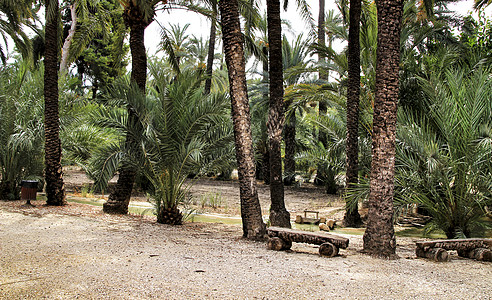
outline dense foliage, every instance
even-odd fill
[[[150,194],[156,205],[158,222],[177,224],[183,221],[180,205],[187,200],[188,177],[211,175],[226,178],[236,166],[229,103],[227,74],[221,51],[217,50],[208,55],[210,41],[187,34],[188,26],[170,24],[163,26],[158,53],[149,60],[145,93],[127,76],[128,52],[127,29],[122,17],[123,9],[117,1],[103,0],[92,6],[82,1],[78,9],[76,32],[70,51],[72,65],[59,81],[60,134],[63,150],[63,165],[80,165],[94,181],[97,190],[107,191],[109,181],[122,165],[137,170],[140,188]],[[491,226],[486,212],[492,205],[492,68],[492,21],[479,10],[477,16],[458,17],[447,11],[445,3],[438,0],[433,12],[423,7],[421,1],[407,0],[404,5],[400,44],[400,85],[397,133],[395,207],[417,206],[433,218],[426,231],[441,230],[448,238],[480,236]],[[346,102],[348,69],[347,50],[335,51],[332,44],[348,40],[348,1],[337,1],[338,10],[327,11],[324,26],[328,43],[317,43],[312,35],[299,35],[294,41],[285,36],[282,41],[285,123],[282,147],[285,183],[310,181],[321,173],[328,193],[341,193],[345,185],[345,151],[347,132]],[[43,28],[36,28],[34,19],[40,8],[29,1],[21,1],[22,6],[1,6],[0,35],[12,38],[18,50],[14,62],[10,62],[4,48],[0,48],[0,57],[4,63],[0,71],[0,199],[18,199],[21,179],[43,179],[43,63],[34,65],[30,61],[41,53],[42,39],[37,38],[34,47],[20,25],[26,24],[42,37]],[[241,2],[248,60],[248,85],[251,101],[251,120],[258,178],[269,182],[269,156],[267,126],[269,91],[267,20],[253,7]],[[346,194],[353,199],[352,204],[367,200],[371,161],[370,151],[376,84],[377,17],[376,4],[363,1],[361,9],[360,44],[359,172],[360,184]],[[217,17],[217,4],[214,0],[192,3],[176,1],[178,5],[210,17]],[[66,39],[71,22],[70,8],[73,2],[64,2],[62,20],[65,30],[62,39]],[[145,9],[144,15],[153,14],[157,1]],[[210,92],[203,89],[208,78],[211,84]],[[207,56],[213,73],[206,73]],[[302,6],[303,17],[308,16],[307,6]],[[133,2],[123,1],[127,10]],[[315,62],[314,55],[325,58]],[[159,2],[165,10],[171,6]],[[125,142],[130,135],[132,143]]]

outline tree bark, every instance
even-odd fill
[[[126,24],[130,27],[130,46],[132,61],[131,79],[137,84],[143,94],[145,94],[146,77],[147,67],[147,60],[145,48],[144,37],[145,30],[152,20],[145,20],[144,15],[137,6],[134,6],[131,1],[129,7],[125,9],[124,16]],[[120,167],[118,180],[115,188],[109,196],[108,201],[103,206],[103,211],[107,213],[116,214],[127,214],[130,200],[136,176],[136,172],[134,168],[125,163]],[[128,124],[139,124],[137,114],[132,108],[128,108]],[[125,144],[127,151],[131,151],[136,142],[131,135],[127,134]]]
[[[204,92],[207,96],[210,92],[212,79],[213,65],[215,51],[216,29],[216,24],[214,19],[212,19],[211,22],[210,34],[207,60],[206,73],[207,78],[205,82],[205,90]]]
[[[431,259],[438,262],[445,262],[449,260],[449,255],[447,251],[441,248],[429,248],[425,250],[422,248],[416,248],[416,256],[419,257]]]
[[[59,115],[58,92],[58,31],[59,9],[58,0],[47,1],[45,14],[46,18],[45,35],[45,58],[44,63],[45,67],[44,82],[45,118],[45,172],[47,205],[66,205],[64,186],[62,174],[61,158],[62,154],[61,141],[59,135]]]
[[[282,132],[285,120],[284,111],[283,94],[284,96],[283,81],[282,42],[281,30],[280,5],[280,0],[267,0],[267,13],[268,31],[269,53],[269,72],[270,86],[269,113],[267,127],[269,140],[270,158],[270,190],[271,198],[270,221],[272,225],[290,228],[290,213],[285,209],[284,194],[284,188],[282,174],[282,165],[281,148]]]
[[[364,252],[376,256],[391,258],[395,257],[396,243],[393,225],[393,207],[395,160],[395,150],[397,106],[399,91],[400,29],[403,5],[402,0],[379,0],[377,4],[378,26],[378,40],[376,74],[376,87],[373,122],[372,160],[371,171],[369,203],[367,227],[363,238],[364,244]]]
[[[260,175],[263,180],[265,184],[270,184],[270,160],[268,140],[268,136],[267,132],[265,125],[265,131],[262,130],[262,134],[260,144],[261,142],[261,153],[262,157],[261,166],[261,173]],[[269,80],[268,71],[269,73],[268,60],[268,48],[265,46],[263,46],[262,51],[265,57],[262,63],[263,74],[262,79],[262,83],[268,85]],[[268,91],[263,93],[263,98],[267,101],[269,97]],[[264,123],[261,127],[263,128]]]
[[[470,251],[476,248],[487,248],[492,249],[492,239],[470,238],[472,239],[460,239],[438,240],[432,241],[416,242],[417,248],[442,248],[446,250],[454,250],[461,251],[465,252]]]
[[[317,36],[318,44],[321,46],[325,46],[326,37],[325,26],[325,0],[319,0],[318,28]],[[326,185],[327,175],[321,164],[319,165],[317,167],[317,173],[315,179],[315,185]],[[327,138],[326,133],[320,130],[318,133],[318,140],[325,148],[327,145]],[[327,111],[326,103],[319,101],[319,116],[326,115]],[[325,58],[322,53],[318,53],[318,62],[320,65],[325,62]],[[320,80],[328,80],[328,76],[324,75],[321,71],[318,74]]]
[[[358,182],[358,138],[359,134],[358,130],[359,120],[360,77],[360,43],[359,39],[361,6],[361,0],[350,0],[350,21],[349,30],[348,53],[348,73],[347,96],[347,128],[346,151],[346,184],[347,190],[354,187]],[[361,227],[362,221],[356,204],[354,207],[346,207],[344,219],[344,225],[348,227]]]
[[[64,42],[62,49],[62,52],[60,66],[59,71],[60,69],[60,73],[65,72],[68,70],[69,57],[69,52],[72,41],[75,34],[77,23],[76,5],[75,3],[71,5],[70,4],[71,16],[71,20],[72,22],[69,30],[68,35]]]
[[[241,32],[239,18],[238,4],[237,0],[220,0],[219,7],[221,19],[223,43],[225,58],[228,70],[231,102],[232,110],[231,109],[234,130],[236,154],[240,187],[241,214],[243,225],[243,236],[250,239],[264,239],[266,235],[266,227],[263,221],[258,196],[255,177],[255,167],[251,128],[250,114],[245,72],[245,61],[243,43],[243,36]]]
[[[296,150],[296,145],[295,141],[296,133],[296,119],[295,112],[292,112],[292,114],[285,124],[284,132],[285,144],[285,157],[284,164],[285,174],[284,185],[291,185],[295,182],[296,168],[295,158]],[[292,104],[290,100],[288,104],[286,101],[286,109]]]
[[[492,250],[487,248],[475,248],[475,249],[468,251],[458,251],[458,255],[462,257],[464,257],[474,259],[481,261],[487,261],[492,262]]]

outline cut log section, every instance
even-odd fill
[[[272,237],[271,239],[270,237],[267,243],[267,249],[272,250],[278,251],[285,250],[289,250],[291,247],[293,242],[285,241],[277,237]]]
[[[328,242],[320,245],[319,250],[319,252],[320,256],[333,257],[337,255],[339,251],[338,247]]]
[[[349,239],[331,234],[326,233],[322,232],[311,232],[298,230],[294,230],[285,228],[277,227],[269,227],[267,230],[269,237],[278,237],[283,240],[293,242],[306,243],[320,245],[324,243],[330,243],[334,245],[339,248],[346,249],[349,244]]]
[[[330,231],[330,229],[328,225],[324,223],[320,223],[319,225],[319,229],[323,231]]]
[[[470,251],[458,251],[458,255],[462,257],[464,257],[474,259],[481,261],[487,261],[492,262],[492,250],[487,248],[476,248]]]
[[[449,255],[447,251],[445,249],[441,248],[429,248],[425,250],[422,248],[417,247],[416,249],[416,253],[417,257],[419,257],[431,259],[438,262],[444,262],[449,260]]]

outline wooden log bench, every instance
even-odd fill
[[[315,224],[324,223],[326,222],[326,218],[322,217],[323,218],[319,218],[319,211],[308,210],[304,210],[304,216],[298,215],[297,214],[295,222],[299,224]],[[308,213],[312,215],[313,217],[308,217]]]
[[[438,240],[432,241],[416,242],[416,253],[417,257],[421,257],[433,259],[437,261],[445,261],[449,260],[448,250],[456,250],[460,257],[470,258],[482,261],[492,261],[492,239],[454,239],[450,240]]]
[[[278,227],[269,227],[267,230],[269,238],[267,245],[267,248],[271,250],[287,250],[291,248],[292,242],[313,244],[320,245],[319,254],[322,256],[332,257],[337,255],[339,251],[339,248],[346,249],[349,243],[349,239],[331,234],[320,232],[311,232]]]

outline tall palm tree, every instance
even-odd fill
[[[243,37],[240,27],[238,4],[238,0],[221,0],[219,2],[224,50],[229,77],[233,124],[234,130],[236,153],[236,157],[238,165],[238,173],[240,184],[241,213],[243,225],[243,236],[252,239],[263,239],[266,232],[266,227],[262,219],[261,210],[256,185],[254,156],[252,140],[250,115],[245,73],[245,61],[243,45]]]
[[[131,79],[137,84],[143,94],[145,94],[145,88],[147,73],[147,58],[145,48],[144,37],[145,29],[153,20],[155,6],[159,2],[151,1],[124,1],[122,3],[124,7],[123,17],[126,24],[130,29],[130,46],[132,61]],[[120,214],[126,214],[128,211],[128,207],[136,176],[136,170],[123,162],[119,172],[118,180],[115,189],[110,195],[107,202],[103,206],[103,211],[107,213]],[[138,116],[134,110],[129,109],[128,122],[137,124]],[[127,134],[125,142],[128,149],[135,143],[131,135]]]
[[[60,15],[58,0],[47,0],[45,11],[46,20],[45,31],[45,57],[44,64],[45,68],[44,85],[45,113],[45,172],[47,205],[66,205],[62,173],[61,158],[62,153],[61,144],[59,133],[59,122],[58,91],[58,70],[59,38],[58,34],[59,22],[59,13]]]
[[[270,87],[269,110],[269,116],[267,126],[268,130],[270,157],[270,194],[271,198],[270,221],[272,225],[290,228],[290,213],[285,209],[284,192],[284,188],[282,174],[282,166],[281,147],[282,133],[285,120],[283,99],[284,91],[283,85],[282,54],[282,40],[280,10],[280,0],[267,0],[268,41],[269,43],[269,71]]]
[[[350,0],[349,30],[348,51],[347,55],[348,63],[347,103],[347,107],[346,111],[347,117],[346,163],[346,184],[348,190],[354,185],[358,183],[358,152],[359,122],[359,108],[360,86],[360,43],[359,39],[361,6],[361,0]],[[357,205],[351,207],[347,206],[344,221],[345,226],[353,227],[357,227],[361,225],[362,221],[359,214]]]
[[[364,245],[364,252],[375,256],[390,257],[395,257],[396,243],[393,225],[393,208],[395,161],[395,151],[397,107],[399,88],[400,29],[403,7],[403,0],[379,0],[377,4],[378,28],[378,46],[376,70],[376,88],[374,108],[372,154],[369,205],[367,228],[363,237]]]

